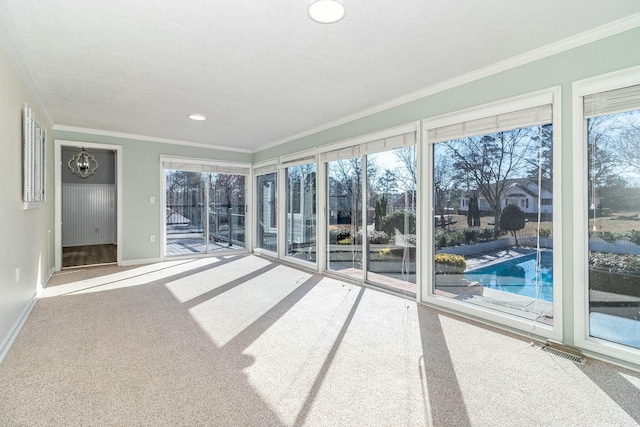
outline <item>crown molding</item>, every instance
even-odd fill
[[[13,40],[7,30],[1,18],[0,19],[0,45],[6,53],[16,72],[27,90],[34,100],[37,105],[39,110],[49,127],[52,127],[54,123],[51,118],[40,97],[35,85],[22,60],[20,55],[15,47]]]
[[[252,150],[210,144],[187,141],[156,137],[151,136],[119,132],[109,131],[97,129],[79,127],[64,125],[54,125],[51,130],[58,131],[64,131],[117,138],[169,144],[201,148],[216,150],[251,154]]]
[[[496,63],[411,93],[385,102],[365,110],[325,124],[304,132],[266,144],[252,150],[255,153],[268,149],[354,121],[398,106],[493,75],[590,43],[640,26],[640,12],[632,15],[539,48]]]

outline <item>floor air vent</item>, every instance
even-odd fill
[[[546,352],[569,360],[575,363],[582,364],[586,363],[584,359],[580,354],[577,354],[573,351],[567,351],[561,348],[567,346],[557,345],[555,344],[551,345],[547,344],[542,346],[541,349]]]

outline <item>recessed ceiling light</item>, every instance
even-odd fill
[[[344,18],[346,13],[346,6],[344,0],[311,0],[308,11],[309,17],[313,20],[319,23],[329,24],[337,22]]]
[[[206,116],[202,115],[204,114],[193,113],[191,114],[189,114],[188,117],[192,120],[198,121],[202,121],[206,120]]]

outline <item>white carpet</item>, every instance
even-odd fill
[[[582,366],[531,347],[528,341],[417,305],[408,300],[270,262],[250,255],[225,258],[170,262],[134,268],[102,267],[68,271],[55,275],[0,367],[0,425],[111,426],[302,426],[634,426],[640,422],[640,374],[591,360]]]

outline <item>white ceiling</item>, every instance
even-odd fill
[[[373,108],[388,101],[443,82],[640,12],[639,0],[347,0],[347,17],[335,25],[313,23],[306,15],[307,0],[189,0],[1,0],[0,17],[8,35],[5,48],[26,74],[54,124],[253,150],[298,135]],[[186,118],[190,112],[204,113],[209,120],[197,123]]]

